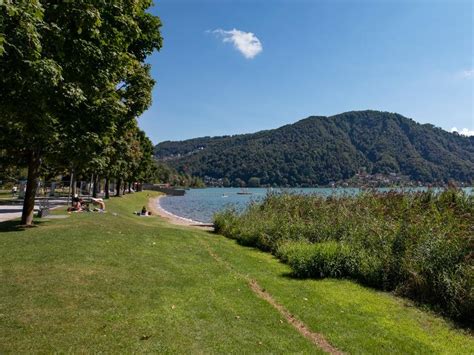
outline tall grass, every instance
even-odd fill
[[[262,202],[252,204],[244,211],[227,210],[215,215],[214,220],[216,231],[243,244],[254,246],[273,253],[290,265],[296,277],[323,277],[350,278],[374,287],[395,292],[431,307],[457,320],[467,322],[471,325],[474,318],[474,270],[473,266],[474,216],[474,197],[454,189],[448,189],[440,193],[430,191],[410,193],[392,191],[387,193],[366,192],[356,196],[322,197],[313,195],[281,194],[269,193]]]

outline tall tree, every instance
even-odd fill
[[[54,127],[57,123],[57,119],[54,114],[55,99],[60,91],[60,86],[63,81],[62,68],[54,59],[43,55],[42,33],[48,25],[44,20],[44,9],[38,0],[17,2],[2,2],[0,10],[2,41],[3,46],[0,58],[0,127],[5,136],[2,140],[3,145],[11,137],[15,137],[16,141],[2,148],[8,147],[25,160],[28,168],[28,180],[22,217],[22,224],[31,224],[35,196],[42,158],[49,148],[54,145],[58,138],[54,131]]]
[[[1,2],[0,10],[0,128],[8,127],[17,137],[13,150],[24,158],[28,167],[28,181],[22,217],[22,224],[32,224],[34,200],[42,161],[47,158],[54,159],[66,155],[78,169],[84,169],[92,158],[97,165],[106,164],[100,154],[111,141],[121,125],[134,120],[149,104],[153,82],[144,58],[161,47],[160,20],[146,11],[152,5],[150,0],[95,1],[91,0],[63,1],[45,1],[32,0],[23,2]]]

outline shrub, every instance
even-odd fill
[[[288,263],[291,267],[295,276],[300,277],[314,277],[318,278],[327,277],[342,277],[350,275],[349,266],[349,248],[341,243],[331,241],[312,244],[301,242],[292,242],[282,245],[278,250],[277,255]]]
[[[348,277],[365,284],[385,290],[394,290],[399,294],[430,305],[455,319],[472,322],[474,306],[473,276],[474,197],[457,190],[449,189],[438,193],[431,191],[412,193],[390,191],[386,193],[367,192],[354,196],[323,197],[314,195],[280,194],[270,193],[261,203],[253,204],[241,213],[231,210],[223,211],[215,216],[216,231],[243,244],[254,246],[274,253],[283,261],[290,265],[296,277]]]

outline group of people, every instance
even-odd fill
[[[85,201],[76,194],[75,194],[72,200],[72,206],[67,209],[68,212],[84,212],[82,211],[88,212],[92,211],[101,212],[105,212],[105,203],[103,199],[101,198],[91,198],[91,199],[90,203],[95,206],[98,206],[91,210],[90,205],[89,203]]]
[[[89,211],[105,212],[105,201],[101,198],[91,198],[90,203],[99,207],[91,210],[88,203],[81,198],[76,194],[75,194],[72,200],[72,206],[67,209],[68,212],[91,212]],[[143,206],[142,210],[133,213],[140,216],[151,216],[151,212],[147,210],[146,206]]]

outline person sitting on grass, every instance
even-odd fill
[[[142,210],[139,212],[136,211],[133,213],[139,216],[150,216],[151,214],[151,212],[147,211],[146,206],[143,206]]]
[[[81,212],[82,210],[83,199],[79,198],[77,194],[75,194],[72,200],[72,206],[67,209],[68,212]]]
[[[103,199],[101,198],[91,198],[91,201],[93,205],[99,206],[99,212],[104,212],[105,210],[105,203]]]

